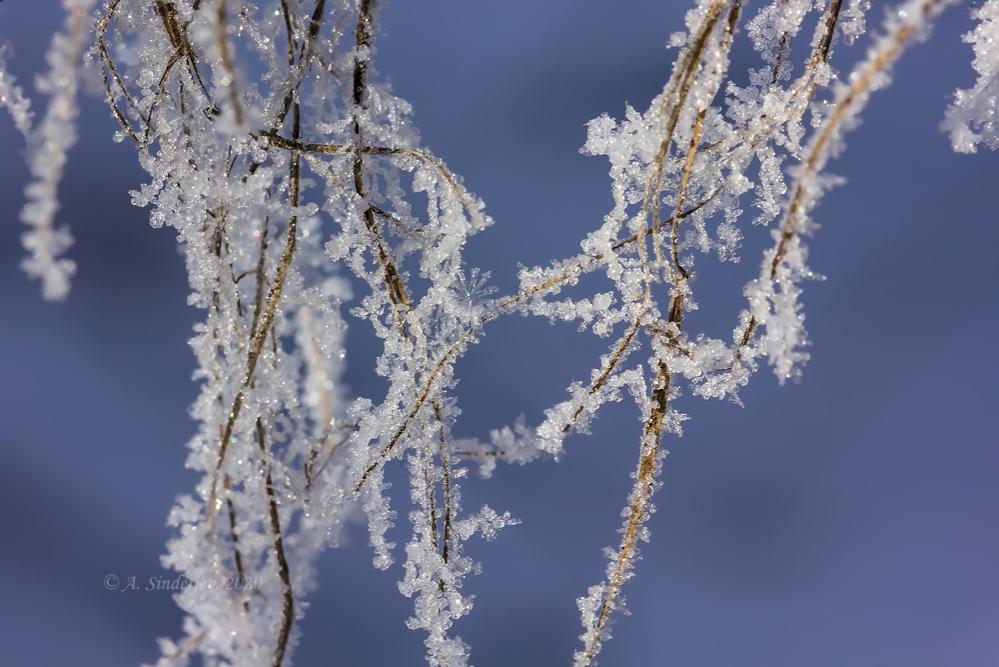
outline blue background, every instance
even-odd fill
[[[806,303],[814,356],[801,383],[782,388],[765,372],[744,393],[745,408],[684,398],[679,406],[692,416],[682,440],[671,440],[650,544],[626,593],[633,616],[618,619],[602,665],[985,667],[999,663],[999,450],[996,446],[999,237],[995,208],[999,155],[955,156],[936,128],[951,90],[971,82],[970,51],[958,38],[970,25],[965,9],[951,9],[930,38],[906,56],[889,91],[878,94],[832,170],[850,178],[820,205],[811,263],[830,280],[807,285]],[[85,97],[78,143],[63,179],[61,221],[72,222],[79,273],[67,304],[46,304],[18,270],[24,144],[5,115],[0,123],[0,640],[4,665],[133,665],[156,658],[155,636],[177,636],[180,617],[167,592],[107,593],[102,578],[158,575],[170,503],[195,481],[183,468],[184,444],[194,428],[185,411],[195,395],[188,339],[196,313],[186,307],[186,278],[171,232],[149,229],[146,211],[131,207],[126,190],[142,180],[129,146],[112,144],[113,123],[100,98]],[[620,117],[626,100],[643,109],[662,84],[673,54],[663,47],[688,3],[509,0],[490,4],[438,0],[390,4],[381,15],[378,67],[413,106],[425,140],[484,198],[497,224],[469,244],[468,260],[489,270],[502,293],[514,288],[516,262],[532,265],[569,254],[611,206],[606,160],[579,156],[587,120],[605,111]],[[602,414],[591,437],[574,437],[562,462],[499,469],[492,481],[465,484],[466,507],[486,502],[524,519],[491,544],[470,547],[486,571],[467,583],[477,609],[457,626],[479,667],[567,664],[580,630],[575,600],[604,573],[601,547],[613,543],[637,453],[638,414],[626,404]],[[481,434],[524,413],[532,424],[589,368],[608,343],[545,322],[512,318],[497,324],[460,364],[461,435]],[[402,626],[412,606],[394,588],[401,571],[375,572],[362,526],[352,525],[347,547],[324,555],[319,593],[311,598],[297,665],[420,665],[422,636]],[[765,231],[749,229],[743,263],[724,267],[701,260],[699,325],[720,336],[731,329],[744,281],[756,272]],[[17,49],[10,67],[26,83],[41,68],[48,37],[61,19],[57,3],[9,0],[0,6],[0,31]],[[369,371],[375,345],[363,323],[351,331],[352,361],[347,378],[356,394],[379,397],[383,389]],[[732,71],[743,72],[753,61],[743,38]]]

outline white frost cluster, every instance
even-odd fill
[[[386,535],[397,516],[384,479],[384,467],[401,460],[410,472],[410,523],[399,590],[415,600],[409,627],[426,631],[427,660],[432,665],[465,665],[469,649],[451,627],[473,604],[461,590],[465,578],[479,569],[462,548],[475,535],[487,540],[515,519],[490,508],[464,513],[460,490],[466,456],[450,433],[459,410],[451,394],[453,364],[494,309],[487,274],[465,266],[461,254],[468,237],[492,224],[481,202],[443,162],[419,143],[409,105],[376,80],[373,62],[377,6],[368,0],[262,3],[111,0],[98,18],[92,57],[100,61],[109,105],[120,126],[117,139],[133,143],[148,180],[132,194],[134,204],[149,208],[152,226],[173,228],[185,254],[191,289],[189,302],[205,312],[192,340],[202,390],[191,411],[200,426],[189,446],[188,466],[202,475],[195,494],[181,498],[169,517],[176,531],[163,562],[196,584],[176,595],[187,616],[182,640],[163,640],[161,665],[182,664],[199,654],[211,664],[278,665],[290,661],[318,553],[336,543],[344,520],[356,505],[365,511],[376,567],[388,568],[399,554]],[[355,319],[367,322],[384,346],[375,370],[388,380],[388,393],[381,399],[348,396],[342,382],[348,302]],[[231,590],[215,585],[232,577],[260,583],[254,590]]]
[[[29,255],[21,264],[24,271],[41,282],[44,299],[63,300],[70,290],[70,280],[76,269],[75,263],[62,255],[74,242],[68,228],[56,226],[55,217],[59,209],[58,187],[69,150],[77,140],[75,121],[78,111],[76,98],[82,58],[92,28],[88,14],[96,0],[63,0],[63,6],[67,13],[64,30],[54,36],[47,56],[49,71],[37,81],[38,89],[49,98],[47,110],[38,127],[29,130],[28,104],[0,64],[0,99],[10,97],[5,104],[14,116],[16,125],[28,138],[28,162],[32,178],[25,191],[27,201],[21,212],[21,220],[30,227],[22,236],[22,242]]]
[[[0,106],[4,107],[12,117],[15,127],[26,139],[30,135],[32,123],[32,116],[30,101],[24,94],[13,75],[7,70],[6,53],[8,49],[7,45],[0,44]]]
[[[954,151],[965,153],[975,153],[980,143],[992,150],[999,149],[999,0],[985,0],[984,4],[972,11],[977,23],[972,31],[964,35],[964,40],[972,45],[974,55],[973,66],[979,77],[971,89],[957,89],[953,102],[946,112],[943,127],[950,137]]]

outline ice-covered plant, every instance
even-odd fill
[[[481,200],[418,138],[409,106],[380,82],[373,63],[379,7],[371,0],[110,0],[93,15],[95,0],[65,0],[66,28],[54,38],[41,91],[50,95],[47,111],[36,126],[29,102],[0,59],[0,100],[27,139],[32,177],[24,210],[27,273],[41,280],[46,298],[64,298],[75,266],[63,256],[72,238],[54,223],[58,179],[74,134],[76,83],[86,63],[100,75],[120,140],[132,143],[148,179],[131,197],[149,210],[153,227],[172,227],[185,252],[192,304],[205,314],[191,342],[198,364],[197,432],[189,444],[188,465],[202,476],[194,494],[180,498],[168,519],[176,531],[163,562],[196,583],[176,596],[186,615],[181,639],[161,641],[160,665],[182,665],[198,655],[206,665],[288,665],[318,553],[335,543],[347,512],[358,505],[366,514],[375,567],[387,569],[400,552],[386,537],[395,519],[384,476],[387,465],[403,465],[409,478],[408,532],[400,590],[415,601],[407,626],[423,631],[430,665],[467,665],[471,650],[451,628],[473,605],[462,584],[477,567],[463,548],[476,535],[489,541],[515,518],[486,506],[469,511],[460,502],[465,466],[477,463],[486,478],[499,462],[524,463],[561,454],[567,435],[585,432],[605,404],[629,396],[644,421],[632,486],[604,579],[579,599],[583,628],[575,665],[594,665],[648,534],[666,433],[679,435],[686,416],[676,408],[681,394],[734,400],[764,360],[782,382],[797,375],[808,356],[800,294],[810,277],[805,246],[817,204],[835,180],[824,171],[873,93],[886,85],[896,59],[926,33],[951,0],[906,0],[889,11],[843,75],[831,61],[837,42],[854,43],[872,22],[867,0],[773,0],[759,6],[739,0],[699,0],[669,44],[677,50],[671,74],[647,110],[591,120],[583,152],[609,160],[614,207],[580,243],[580,254],[520,271],[518,292],[500,297],[485,285],[489,273],[468,265],[461,253],[469,238],[492,224]],[[458,410],[454,364],[496,319],[513,314],[570,321],[608,341],[607,351],[535,428],[519,422],[478,441],[451,437]],[[969,35],[979,79],[970,90],[959,90],[943,124],[958,151],[999,145],[996,128],[999,1],[988,0],[973,12],[978,25]],[[727,340],[692,331],[685,316],[695,309],[697,262],[738,260],[742,235],[767,226],[772,240]],[[348,397],[341,382],[348,317],[368,325],[383,344],[374,370],[388,381],[385,397]],[[744,32],[760,58],[741,86],[729,71],[732,44]],[[229,576],[261,582],[254,592],[210,585]],[[583,274],[601,276],[602,290],[580,295]]]

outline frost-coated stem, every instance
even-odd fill
[[[406,336],[404,322],[405,312],[411,305],[408,293],[400,277],[394,262],[385,247],[375,216],[374,208],[368,202],[364,184],[363,155],[364,138],[359,114],[365,109],[365,96],[367,84],[368,51],[371,47],[374,0],[361,0],[355,34],[355,52],[352,90],[354,107],[353,128],[356,141],[353,159],[353,179],[354,189],[364,207],[363,215],[364,223],[371,235],[375,250],[377,260],[383,271],[385,284],[393,310],[396,323]]]
[[[651,511],[651,499],[656,487],[662,456],[660,441],[669,407],[671,373],[667,363],[660,359],[656,364],[646,419],[641,436],[639,461],[629,499],[621,542],[610,565],[605,583],[590,589],[589,595],[579,601],[585,631],[582,636],[583,650],[574,655],[576,667],[588,667],[593,664],[607,635],[607,626],[614,612],[625,581],[632,576],[638,553],[637,544]],[[667,346],[675,342],[682,329],[686,288],[690,275],[681,265],[678,252],[680,217],[699,145],[707,105],[717,92],[719,84],[715,84],[696,110],[670,228],[670,251],[672,283],[671,297],[666,319],[668,333],[665,337]],[[712,30],[723,7],[710,8],[704,20],[705,27],[696,41],[691,63],[685,63],[684,83],[667,125],[667,133],[654,164],[652,180],[646,190],[645,208],[650,200],[658,202],[663,162],[680,114]],[[731,3],[724,31],[716,48],[726,54],[731,45],[741,6],[740,0]],[[658,219],[657,202],[653,207],[653,220]]]
[[[294,599],[289,566],[284,546],[284,541],[269,461],[270,453],[266,443],[266,431],[260,418],[256,419],[256,430],[261,459],[260,464],[264,479],[268,513],[268,523],[272,538],[272,545],[282,590],[282,601],[281,618],[272,667],[282,667],[294,619]]]
[[[656,480],[661,464],[660,440],[668,405],[670,374],[665,364],[660,364],[657,370],[650,398],[652,407],[642,431],[640,456],[628,505],[621,543],[605,584],[590,589],[590,596],[598,595],[600,601],[594,620],[583,636],[584,650],[575,656],[575,666],[586,667],[593,663],[602,646],[608,623],[617,606],[617,601],[624,582],[632,576],[637,544],[644,524],[649,516],[651,499],[657,484]],[[584,616],[594,612],[582,604]]]
[[[54,37],[49,53],[50,70],[38,83],[40,90],[50,96],[49,104],[41,124],[31,133],[28,145],[28,160],[32,177],[25,190],[27,201],[21,211],[21,220],[30,228],[22,236],[22,242],[29,255],[20,265],[30,277],[40,280],[44,299],[56,301],[64,299],[70,291],[70,280],[76,269],[75,263],[61,256],[74,242],[67,227],[56,228],[55,217],[59,209],[58,190],[68,152],[77,140],[74,122],[78,112],[77,100],[78,77],[90,25],[88,15],[95,0],[62,0],[67,16],[63,31]],[[14,113],[19,128],[24,128],[27,117],[25,103],[16,97],[11,109],[25,109]],[[0,68],[0,80],[5,69]]]
[[[297,241],[297,214],[293,214],[289,220],[285,244],[264,308],[253,332],[242,382],[231,404],[219,447],[212,480],[206,503],[209,516],[213,515],[218,506],[217,487],[218,474],[224,463],[234,427],[243,405],[244,394],[253,381],[257,363],[274,321],[295,250]],[[292,154],[289,193],[290,205],[296,210],[299,202],[300,156],[296,150]],[[293,118],[293,136],[297,139],[300,129],[300,117],[296,106]]]
[[[817,131],[798,170],[791,198],[772,249],[765,254],[760,277],[752,285],[751,299],[758,299],[757,293],[772,293],[781,280],[780,271],[784,265],[789,251],[809,229],[807,215],[816,204],[821,193],[821,187],[815,180],[828,161],[831,147],[844,125],[854,118],[865,105],[871,92],[878,86],[886,83],[884,77],[913,36],[930,25],[932,18],[953,0],[915,0],[904,4],[895,12],[887,27],[888,31],[871,50],[866,60],[857,65],[848,77],[849,85],[840,88],[832,104],[832,108]],[[737,339],[740,355],[750,342],[760,323],[760,314],[751,310]]]

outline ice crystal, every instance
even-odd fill
[[[955,93],[955,99],[947,111],[943,126],[949,134],[955,151],[965,153],[974,153],[980,143],[993,150],[999,149],[999,57],[999,0],[985,0],[984,4],[972,11],[977,24],[972,31],[964,35],[964,40],[972,45],[974,53],[973,67],[979,76],[971,89],[958,89]]]
[[[7,70],[6,55],[9,47],[0,43],[0,105],[7,109],[12,118],[16,129],[26,138],[30,135],[33,115],[31,111],[30,99],[26,98],[21,88],[17,83],[15,77]]]

